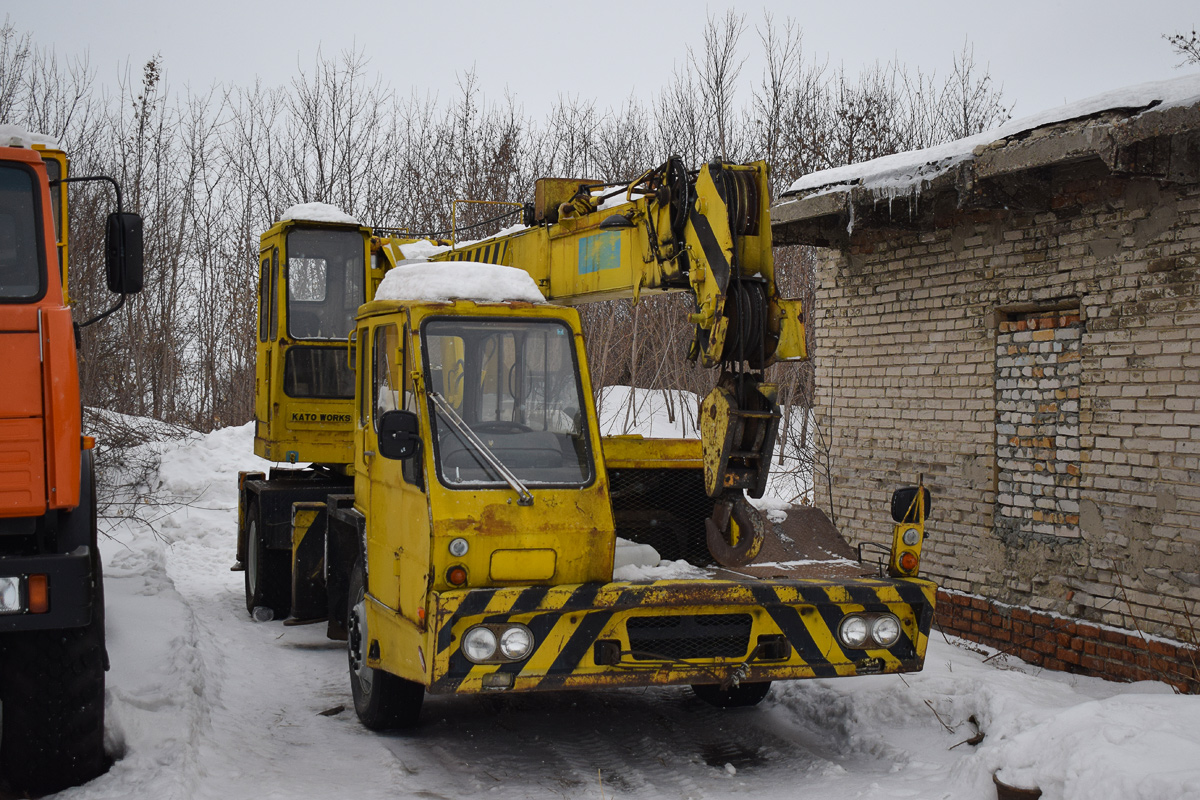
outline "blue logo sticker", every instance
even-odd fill
[[[619,268],[621,261],[621,235],[616,232],[604,232],[583,238],[578,242],[578,274],[582,275],[595,273],[605,270]]]

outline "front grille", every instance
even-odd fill
[[[725,658],[740,658],[747,654],[752,626],[751,616],[747,614],[641,616],[630,618],[625,624],[634,660]]]
[[[636,542],[653,546],[664,560],[685,560],[696,566],[704,567],[712,563],[706,540],[705,519],[712,515],[714,500],[706,495],[703,474],[701,469],[618,469],[609,472],[613,510],[617,536]]]

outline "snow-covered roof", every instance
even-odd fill
[[[28,131],[16,125],[5,124],[0,126],[0,146],[30,148],[35,144],[52,149],[60,149],[59,141],[47,135]]]
[[[281,221],[291,220],[359,225],[359,221],[336,206],[330,204],[318,202],[294,205],[288,208],[281,217]]]
[[[546,303],[532,277],[523,270],[504,266],[466,261],[448,262],[422,262],[401,264],[388,271],[374,296],[378,300],[398,300],[424,302],[447,302],[455,300],[471,300],[479,302],[500,302],[521,301],[535,303]]]
[[[1200,73],[1169,80],[1153,82],[1115,90],[1005,123],[995,129],[933,147],[900,153],[863,162],[811,173],[796,180],[783,195],[813,195],[839,191],[851,187],[859,187],[880,196],[894,196],[920,190],[927,183],[973,157],[977,149],[1049,125],[1087,117],[1109,110],[1132,110],[1139,115],[1149,111],[1160,112],[1173,107],[1200,104]]]

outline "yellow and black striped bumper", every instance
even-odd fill
[[[605,687],[721,683],[736,675],[743,682],[917,671],[922,667],[937,589],[930,581],[859,578],[835,583],[817,580],[725,581],[721,580],[636,582],[466,590],[435,595],[433,618],[436,649],[429,689],[432,693],[471,693],[499,687],[520,691]],[[534,649],[528,657],[516,662],[474,664],[458,649],[463,636],[475,624],[521,623],[534,634]],[[901,619],[902,635],[890,649],[843,649],[835,636],[842,618],[853,612],[889,612]],[[727,637],[692,636],[688,652],[662,656],[663,647],[647,647],[643,632],[676,628],[699,632],[712,625]]]

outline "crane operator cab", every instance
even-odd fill
[[[351,416],[354,394],[354,375],[346,350],[357,308],[366,300],[368,283],[372,278],[368,265],[369,230],[328,206],[313,203],[291,209],[263,236],[260,255],[256,422],[256,454],[274,461],[295,462],[347,463],[350,459]]]

